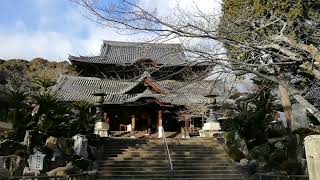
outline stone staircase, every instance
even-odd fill
[[[98,173],[97,179],[159,179],[170,179],[170,172],[168,168],[168,161],[167,161],[162,139],[127,139],[123,138],[115,139],[110,138],[105,141],[102,159],[100,161],[100,167]],[[225,152],[218,142],[212,138],[210,139],[188,139],[184,140],[174,139],[168,139],[168,144],[172,160],[174,170],[173,171],[172,179],[197,179],[220,180],[239,180],[244,178],[240,170],[237,169],[230,160]]]
[[[135,135],[134,133],[135,138],[139,139],[143,138],[142,139],[146,138],[153,139],[157,139],[158,137],[158,132],[153,132],[147,136],[146,136],[145,132],[141,131],[135,131]],[[133,135],[129,132],[121,131],[111,131],[112,137],[127,138],[131,137]],[[163,134],[167,137],[165,138],[181,138],[182,134],[178,132],[166,132]]]

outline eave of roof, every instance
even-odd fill
[[[148,89],[141,93],[135,94],[124,94],[125,90],[129,87],[134,87],[136,81],[114,80],[102,79],[90,77],[62,76],[59,81],[54,87],[53,90],[56,94],[60,101],[74,101],[85,100],[94,103],[95,98],[93,94],[95,92],[101,87],[102,89],[107,95],[106,95],[104,104],[123,104],[131,102],[140,98],[155,98],[164,103],[168,103],[178,105],[193,104],[206,103],[207,98],[203,96],[211,90],[207,89],[211,87],[209,82],[205,81],[198,82],[189,84],[187,83],[170,80],[159,81],[155,81],[161,90],[166,88],[167,94],[158,94],[153,92]]]

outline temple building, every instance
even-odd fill
[[[199,77],[206,77],[207,73],[210,72],[210,68],[207,64],[188,61],[182,46],[178,44],[168,44],[125,42],[103,41],[101,48],[100,55],[96,56],[70,56],[69,59],[73,66],[77,69],[79,76],[72,76],[62,75],[53,90],[61,101],[71,102],[83,100],[96,103],[98,113],[103,112],[103,123],[107,125],[103,127],[112,132],[122,132],[138,137],[144,136],[157,137],[162,137],[164,132],[168,132],[179,133],[183,127],[187,132],[185,135],[196,127],[202,128],[201,121],[194,122],[189,118],[181,121],[180,113],[187,105],[204,105],[207,101],[207,96],[212,90],[212,82],[207,80],[199,79]]]

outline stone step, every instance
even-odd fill
[[[140,167],[142,166],[136,167],[117,167],[109,166],[103,167],[99,167],[99,170],[104,170],[102,171],[110,170],[123,171],[127,171],[140,170],[138,171],[148,170],[150,169],[154,171],[163,171],[168,170],[168,165],[166,164],[167,165],[158,166],[154,166],[144,167],[146,166]],[[210,166],[205,165],[201,166],[196,166],[198,167],[190,166],[185,166],[181,167],[181,166],[174,167],[174,170],[231,170],[238,171],[238,169],[233,166]]]
[[[229,161],[229,158],[225,158],[211,157],[195,157],[189,156],[191,157],[172,157],[172,161],[202,161],[206,162],[213,161],[217,162],[218,161]],[[121,156],[119,157],[104,157],[104,159],[107,159],[113,161],[125,161],[140,160],[144,160],[142,161],[149,160],[165,160],[166,158],[165,156],[159,157],[160,156],[142,157],[137,157],[129,156],[127,157]]]
[[[239,170],[233,169],[225,169],[221,170],[213,169],[192,169],[188,170],[180,169],[175,169],[173,170],[174,174],[195,174],[231,174],[235,174],[239,173]],[[100,174],[105,173],[112,173],[110,172],[117,173],[137,173],[135,172],[144,173],[151,173],[155,172],[153,168],[145,168],[148,170],[134,170],[136,171],[130,170],[132,171],[128,170],[120,171],[116,169],[113,169],[100,171],[99,170]],[[169,172],[168,168],[164,170],[157,169],[156,173],[165,173]]]
[[[142,144],[159,145],[163,145],[164,143],[164,141],[162,140],[123,140],[119,139],[121,140],[107,141],[102,141],[103,143],[103,145],[107,145],[114,144],[114,145],[121,144]],[[217,141],[208,141],[194,140],[190,141],[184,140],[167,140],[167,144],[169,145],[174,144],[184,144],[188,145],[201,144],[205,145],[208,144],[221,144]]]
[[[104,147],[103,150],[108,151],[114,150],[115,151],[124,150],[128,149],[129,150],[141,149],[142,150],[152,150],[156,151],[159,150],[163,151],[165,147],[163,146],[113,146],[111,147]],[[168,146],[168,147],[170,151],[175,150],[180,150],[178,151],[185,150],[193,151],[202,150],[218,150],[220,151],[225,150],[221,147],[217,146],[196,146],[192,147],[184,146],[179,146],[171,147],[173,146]]]
[[[210,151],[169,151],[170,155],[173,156],[185,156],[189,155],[202,157],[209,156],[215,156],[215,155],[219,156],[223,155],[227,155],[224,151],[212,150]],[[137,155],[164,155],[167,153],[163,150],[164,151],[157,151],[139,150],[125,150],[123,151],[117,151],[119,152],[111,151],[104,151],[103,153],[106,155],[110,155],[117,154],[121,155],[123,154],[136,156]]]
[[[102,157],[106,158],[111,157],[109,158],[122,157],[154,157],[158,159],[164,159],[167,157],[165,153],[158,154],[152,153],[145,153],[129,152],[125,152],[123,153],[118,153],[120,154],[114,153],[105,153]],[[210,153],[198,154],[191,152],[192,153],[186,152],[185,153],[173,154],[175,153],[170,153],[171,158],[179,158],[183,157],[188,158],[192,157],[199,158],[219,158],[224,159],[222,158],[227,158],[229,159],[228,155],[224,153],[214,154],[214,152]]]
[[[123,149],[104,149],[103,151],[104,153],[117,152],[152,152],[157,152],[155,153],[161,152],[165,152],[163,148],[156,149],[144,148],[125,148]],[[169,147],[169,152],[178,152],[176,153],[186,152],[201,153],[199,152],[208,153],[225,153],[224,150],[221,150],[213,148],[207,148],[203,149],[197,148],[199,149],[184,149],[172,148],[170,149]]]
[[[141,161],[139,162],[148,161],[165,162],[167,161],[165,157],[166,156],[159,158],[161,157],[151,157],[153,156],[147,157],[137,157],[129,156],[125,157],[125,156],[112,157],[104,156],[102,160],[115,161]],[[228,158],[221,157],[223,158],[215,157],[200,158],[194,157],[186,157],[182,158],[174,157],[176,158],[171,158],[173,162],[177,162],[186,161],[191,162],[198,161],[207,162],[205,163],[212,162],[227,162],[232,161]]]
[[[162,145],[165,143],[162,141],[147,142],[145,141],[133,141],[129,142],[123,141],[124,142],[118,141],[120,142],[103,142],[103,146],[109,146],[116,145],[114,146],[121,145],[147,145],[145,144],[152,145]],[[170,143],[170,141],[166,143],[169,145],[220,145],[220,143],[216,141],[178,141],[180,142],[171,141]]]
[[[166,156],[167,157],[165,153],[158,154],[148,153],[137,154],[133,153],[124,153],[120,154],[115,153],[111,154],[106,154],[102,157],[106,158],[111,157],[109,158],[120,157],[130,157],[128,156],[135,157],[154,157],[162,159],[166,159]],[[208,154],[202,155],[204,154],[196,154],[196,155],[192,153],[189,154],[187,153],[183,154],[170,154],[171,158],[188,158],[192,157],[199,158],[230,158],[225,154],[218,154],[214,155],[210,154],[206,155]]]
[[[119,140],[115,139],[107,139],[103,147],[103,159],[99,161],[98,179],[169,179],[170,173],[168,169],[168,162],[162,139],[153,139],[149,140],[141,139],[123,139]],[[173,175],[174,179],[203,179],[238,180],[242,179],[242,172],[234,166],[232,162],[223,148],[215,139],[211,138],[209,139],[188,139],[184,140],[171,139],[167,139],[169,149],[174,169]]]
[[[210,177],[209,178],[207,177],[203,178],[199,177],[187,177],[189,178],[183,177],[174,177],[175,180],[244,180],[244,178],[240,177],[234,178],[236,177],[226,177],[222,178]],[[156,177],[138,176],[135,176],[131,177],[126,177],[125,179],[130,179],[143,180],[147,179],[152,180],[166,180],[170,179],[170,176],[161,178],[160,177]],[[123,179],[125,178],[122,176],[102,176],[95,179],[100,180],[106,179],[111,180]]]
[[[149,159],[162,160],[167,159],[167,156],[165,154],[161,155],[144,154],[140,155],[124,154],[118,155],[120,154],[115,154],[113,155],[107,155],[102,157],[102,160],[124,160],[141,159],[145,159],[143,160]],[[211,161],[218,160],[229,160],[229,157],[226,155],[221,154],[223,155],[209,156],[202,156],[184,155],[171,155],[171,159],[177,159],[175,160],[184,159],[194,159]]]
[[[110,166],[117,167],[127,167],[131,166],[136,167],[134,166],[149,167],[167,167],[168,165],[168,161],[110,161],[108,162],[101,162],[99,163],[100,167],[106,167]],[[222,166],[232,166],[232,163],[228,162],[203,162],[205,163],[197,162],[192,162],[192,164],[185,164],[187,163],[182,161],[178,162],[176,161],[172,163],[174,167],[181,167],[188,166],[193,167],[204,166],[213,167],[213,168],[217,166],[219,167]]]
[[[108,146],[104,145],[104,149],[110,149],[127,148],[147,148],[151,149],[164,148],[164,145],[113,145]],[[202,145],[204,146],[198,145],[168,145],[168,148],[171,148],[176,149],[174,148],[181,149],[187,149],[185,148],[192,149],[190,148],[195,149],[202,148],[206,149],[210,148],[221,149],[219,150],[223,149],[222,146],[218,145],[211,144],[213,145],[208,144],[206,145]]]
[[[97,178],[98,179],[109,179],[113,178],[132,179],[143,179],[168,178],[170,177],[170,173],[166,172],[165,173],[161,172],[148,173],[146,172],[140,172],[142,173],[134,174],[112,174],[114,173],[108,174],[99,174]],[[232,180],[239,179],[243,179],[243,176],[240,174],[173,174],[173,179],[182,178],[187,179],[191,178],[196,179],[202,179],[200,178],[206,179],[210,179],[214,178],[223,180],[230,179],[234,179]]]
[[[189,177],[193,176],[202,177],[218,176],[222,175],[235,176],[241,176],[241,175],[238,171],[234,171],[218,170],[219,171],[211,170],[198,170],[194,171],[188,170],[189,171],[183,170],[175,170],[174,169],[173,174],[176,177],[180,176],[181,177]],[[169,174],[168,170],[166,171],[152,171],[152,169],[151,169],[147,171],[141,171],[137,170],[133,171],[99,171],[99,175],[104,175],[102,176],[109,175],[130,175],[128,174],[135,175],[154,175],[159,177],[163,176],[167,176],[168,172]]]
[[[163,150],[164,148],[164,146],[136,146],[132,145],[134,146],[113,146],[107,147],[109,146],[104,146],[104,150],[111,150],[128,149],[135,149],[139,148],[144,149],[156,150],[159,149]],[[180,150],[183,149],[193,150],[202,149],[206,149],[204,150],[210,149],[223,150],[223,148],[219,146],[211,145],[213,146],[168,146],[169,150],[174,149]]]

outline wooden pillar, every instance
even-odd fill
[[[147,122],[148,133],[150,133],[151,129],[151,125],[152,127],[151,123],[151,119],[152,118],[148,117]]]
[[[110,129],[109,121],[109,117],[107,113],[105,111],[104,113],[104,117],[105,127],[106,125],[105,129],[107,129],[107,134],[110,135],[108,134]]]
[[[135,114],[132,114],[131,117],[131,136],[134,137],[135,137],[135,126],[136,118]]]
[[[104,114],[104,121],[108,126],[109,128],[109,117],[107,113],[105,111]]]
[[[162,110],[159,110],[158,113],[158,138],[162,138],[163,136],[163,124],[162,126],[163,122],[163,115]]]
[[[185,136],[186,138],[190,138],[189,131],[190,133],[190,125],[189,127],[190,123],[188,118],[186,118],[185,121]]]
[[[202,126],[201,126],[203,129],[204,125],[204,118],[203,115],[201,121],[202,119]]]

